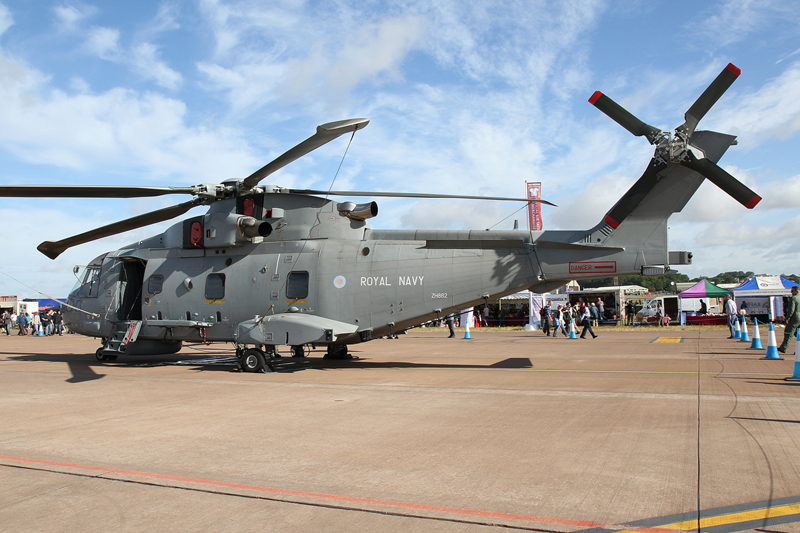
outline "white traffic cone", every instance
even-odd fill
[[[737,316],[736,318],[734,318],[735,325],[734,338],[739,339],[741,338],[741,331],[739,321]]]
[[[760,333],[758,327],[758,323],[757,318],[754,317],[753,322],[754,320],[753,330],[752,343],[749,349],[763,349],[760,337]]]
[[[785,380],[790,381],[800,381],[800,328],[796,332],[795,358],[794,369],[793,375]]]
[[[748,333],[746,324],[746,320],[745,316],[741,316],[741,337],[739,342],[750,342],[751,340]]]
[[[577,336],[575,327],[575,323],[574,319],[570,321],[570,331],[569,338],[572,339],[577,339]]]
[[[774,324],[770,321],[769,330],[768,343],[766,356],[761,359],[783,360],[778,351],[777,348],[776,338],[774,328]]]

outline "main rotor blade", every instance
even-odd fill
[[[59,241],[45,241],[36,248],[49,258],[54,259],[68,248],[105,237],[117,234],[174,218],[183,214],[202,203],[202,199],[195,198],[191,201],[147,213],[108,225]]]
[[[0,185],[0,197],[29,197],[33,198],[44,197],[97,198],[122,198],[149,197],[173,194],[193,194],[193,187],[161,187],[139,186],[101,186],[85,185],[75,186],[53,185]]]
[[[693,158],[687,161],[683,161],[681,164],[697,172],[706,178],[747,208],[751,209],[760,202],[761,197],[755,193],[750,189],[715,163],[707,158],[697,159]]]
[[[457,195],[417,193],[410,193],[363,191],[333,191],[302,189],[286,189],[286,192],[293,194],[325,195],[346,196],[388,197],[415,198],[442,199],[463,199],[480,200],[513,201],[540,203],[556,207],[556,205],[550,202],[545,200],[522,198]]]
[[[596,91],[588,101],[627,130],[636,136],[645,136],[651,144],[654,144],[656,136],[662,131],[657,128],[646,124],[600,91]]]
[[[359,118],[328,123],[318,126],[315,134],[286,152],[243,180],[244,187],[253,188],[264,178],[290,163],[325,144],[346,133],[353,132],[359,129],[363,129],[369,123],[369,119]]]
[[[698,123],[709,110],[727,90],[738,77],[741,73],[741,70],[730,62],[706,89],[689,109],[685,115],[686,122],[677,129],[686,132],[687,136],[691,136],[695,129]]]

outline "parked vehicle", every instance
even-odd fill
[[[700,302],[701,298],[681,298],[676,295],[665,295],[656,297],[645,303],[641,310],[636,314],[636,320],[641,323],[656,323],[658,319],[657,316],[658,303],[662,304],[664,311],[664,316],[669,318],[671,322],[680,323],[680,312],[697,312],[700,308]]]

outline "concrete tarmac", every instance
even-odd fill
[[[692,531],[727,531],[800,532],[800,383],[784,380],[793,373],[794,359],[763,361],[765,350],[748,350],[750,344],[727,339],[727,330],[682,330],[650,327],[627,332],[598,327],[599,339],[546,338],[539,332],[472,330],[470,339],[447,339],[444,330],[416,330],[395,340],[380,339],[350,348],[356,361],[326,361],[318,349],[306,359],[288,361],[279,373],[252,374],[233,371],[231,345],[189,346],[173,356],[124,358],[100,363],[93,355],[100,342],[74,335],[59,337],[0,337],[0,531],[453,531]]]

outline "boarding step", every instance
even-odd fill
[[[126,354],[129,347],[136,341],[143,321],[125,321],[116,323],[110,337],[104,346],[103,353],[107,355],[115,355]]]

